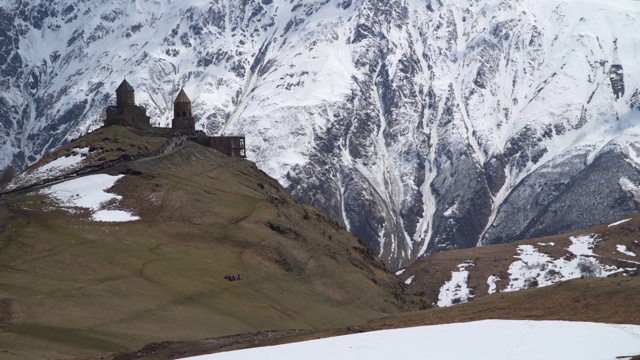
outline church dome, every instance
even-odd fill
[[[182,87],[174,102],[175,103],[191,103],[191,101],[185,93],[183,88]]]
[[[115,92],[132,91],[130,92],[134,91],[133,87],[126,81],[126,78],[118,87]]]

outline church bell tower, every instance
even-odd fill
[[[135,105],[134,89],[125,79],[118,87],[116,90],[116,99],[118,108],[123,108]]]
[[[191,101],[185,93],[182,87],[174,102],[174,117],[172,121],[172,127],[174,130],[185,131],[195,131],[195,121],[192,115],[192,106]]]

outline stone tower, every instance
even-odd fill
[[[117,106],[119,108],[124,108],[128,106],[132,106],[135,105],[134,89],[125,79],[119,86],[116,90],[116,94]]]
[[[192,108],[191,101],[185,93],[182,87],[179,93],[174,102],[174,117],[172,121],[172,128],[176,130],[195,131],[195,121],[192,115]]]

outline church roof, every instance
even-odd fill
[[[123,81],[116,90],[116,92],[127,91],[134,91],[133,87],[124,79]]]
[[[184,91],[184,90],[182,87],[174,102],[175,103],[191,103],[190,99],[188,97]]]

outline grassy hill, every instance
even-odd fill
[[[122,196],[121,200],[104,206],[130,211],[141,219],[133,222],[94,222],[88,209],[66,209],[37,187],[0,196],[0,350],[2,359],[55,359],[134,349],[154,341],[194,339],[276,329],[325,329],[355,324],[411,308],[413,304],[405,286],[356,238],[316,209],[297,203],[273,180],[246,160],[229,158],[213,150],[194,144],[189,144],[167,156],[147,158],[121,164],[99,171],[113,175],[126,174],[109,191]],[[140,137],[122,128],[113,127],[99,130],[53,154],[52,159],[84,151],[84,161],[72,171],[99,169],[101,164],[129,154],[137,157],[152,153],[165,139]],[[241,274],[243,280],[231,282],[223,278],[228,274]],[[33,172],[51,159],[35,165]]]
[[[141,358],[152,360],[174,359],[189,356],[261,346],[266,346],[362,332],[427,325],[432,325],[493,319],[556,320],[601,322],[640,325],[640,314],[636,311],[640,306],[640,277],[613,277],[611,278],[593,278],[577,279],[542,288],[529,289],[516,292],[503,293],[486,296],[471,302],[450,307],[436,308],[392,315],[373,320],[362,325],[300,333],[259,333],[183,342],[170,342],[154,343],[135,351],[102,358],[114,360],[129,360]],[[93,356],[81,360],[98,360],[102,357]]]
[[[297,203],[280,185],[246,160],[229,158],[213,150],[192,143],[158,158],[154,153],[166,143],[164,138],[139,136],[121,127],[111,127],[96,131],[45,158],[15,180],[11,191],[0,196],[0,359],[163,359],[373,330],[490,319],[571,320],[638,324],[640,278],[635,276],[638,265],[640,216],[612,226],[604,225],[576,233],[514,243],[440,253],[417,261],[398,277],[388,271],[367,247],[316,209]],[[522,256],[521,246],[534,247],[541,255],[539,263],[524,264],[533,268],[545,267],[544,258],[569,262],[578,256],[570,250],[575,238],[596,238],[589,250],[601,265],[622,269],[611,277],[588,277],[515,292],[504,292],[511,280],[510,266]],[[45,193],[50,184],[77,178],[90,182],[94,174],[124,175],[109,191],[122,197],[103,204],[107,209],[128,211],[141,219],[128,222],[104,222],[92,220],[92,209],[67,206]],[[464,263],[470,263],[466,284],[474,295],[467,304],[416,311],[437,302],[440,289]],[[74,165],[47,172],[41,170],[57,163],[70,163]],[[489,276],[496,276],[496,294],[489,294]],[[228,274],[241,274],[243,280],[231,282],[223,278]],[[412,278],[409,286],[401,282]]]
[[[471,261],[474,265],[468,268],[469,274],[467,284],[473,291],[474,295],[469,302],[449,307],[433,307],[420,311],[411,311],[382,317],[359,325],[295,334],[272,334],[268,336],[262,333],[185,342],[168,342],[153,344],[139,350],[112,358],[120,360],[134,359],[140,354],[146,359],[169,359],[221,351],[226,351],[256,346],[264,346],[368,331],[494,319],[549,320],[582,321],[640,325],[640,314],[637,310],[640,306],[640,278],[636,274],[640,262],[632,254],[640,251],[637,235],[640,230],[640,216],[634,215],[626,218],[624,222],[602,225],[579,232],[506,244],[438,253],[420,260],[405,270],[400,276],[404,279],[414,279],[408,287],[423,299],[422,305],[437,302],[440,289],[444,283],[451,279],[452,271],[459,271],[459,265]],[[546,286],[507,292],[502,291],[510,281],[509,267],[519,256],[518,247],[525,245],[534,246],[549,258],[570,260],[577,257],[571,252],[572,238],[594,236],[598,239],[591,250],[600,263],[606,266],[613,266],[623,269],[607,277],[595,277],[587,276]],[[497,275],[502,279],[496,283],[497,292],[493,294],[488,293],[487,277]]]

